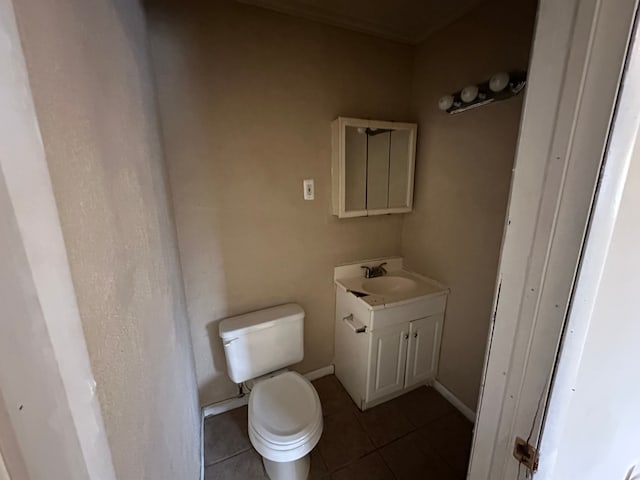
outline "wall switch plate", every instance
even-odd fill
[[[307,179],[303,180],[303,185],[304,199],[307,200],[314,200],[315,196],[314,191],[314,180],[312,179]]]

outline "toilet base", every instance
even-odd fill
[[[267,474],[270,480],[307,480],[310,468],[310,455],[308,454],[299,459],[288,462],[274,462],[262,456],[263,463]]]

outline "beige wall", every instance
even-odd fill
[[[163,166],[147,58],[144,19],[137,2],[126,0],[54,0],[50,1],[22,0],[14,2],[39,122],[70,263],[72,276],[100,404],[117,476],[122,479],[196,479],[199,473],[199,416],[188,325],[165,173]]]
[[[0,303],[2,310],[0,325],[0,450],[8,473],[14,480],[63,478],[68,480],[94,478],[113,480],[115,476],[99,404],[94,389],[94,380],[78,311],[66,252],[39,128],[18,28],[11,0],[0,0],[0,63],[5,74],[0,76],[0,223]]]
[[[305,360],[296,368],[304,372],[331,364],[333,356],[334,289],[332,281],[332,267],[341,262],[400,253],[401,215],[339,221],[331,216],[330,167],[330,122],[340,114],[390,120],[410,120],[410,88],[413,48],[231,2],[215,2],[198,6],[181,2],[153,2],[148,11],[153,61],[157,79],[161,120],[173,197],[201,399],[204,405],[234,395],[237,390],[227,377],[223,350],[218,334],[217,320],[228,316],[284,302],[299,302],[305,310]],[[303,201],[302,179],[315,178],[316,201]]]
[[[416,165],[414,212],[405,216],[402,237],[402,251],[408,267],[442,281],[451,288],[447,310],[440,361],[439,380],[469,407],[476,408],[496,275],[523,96],[453,116],[445,115],[437,109],[437,100],[443,94],[486,79],[498,71],[527,67],[535,13],[535,1],[513,2],[493,0],[430,38],[418,47],[416,54],[413,98],[419,129]]]

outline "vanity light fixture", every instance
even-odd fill
[[[510,77],[508,73],[504,72],[500,72],[495,74],[490,78],[489,83],[489,89],[493,92],[498,93],[505,89],[509,83]]]
[[[453,95],[444,95],[439,99],[438,103],[438,107],[439,109],[444,111],[448,110],[452,106],[454,102],[454,99]]]
[[[475,85],[469,85],[460,92],[460,96],[461,100],[465,103],[470,103],[478,97],[479,91],[478,87]]]
[[[438,102],[438,108],[450,114],[458,113],[478,107],[496,101],[506,100],[520,93],[524,88],[526,84],[526,71],[514,71],[512,72],[500,72],[493,75],[489,80],[477,85],[469,85],[460,91],[450,94],[442,96]]]

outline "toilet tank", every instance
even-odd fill
[[[303,333],[304,311],[298,304],[290,303],[224,319],[219,323],[219,334],[223,342],[229,377],[237,384],[302,361],[304,355],[303,342]]]

